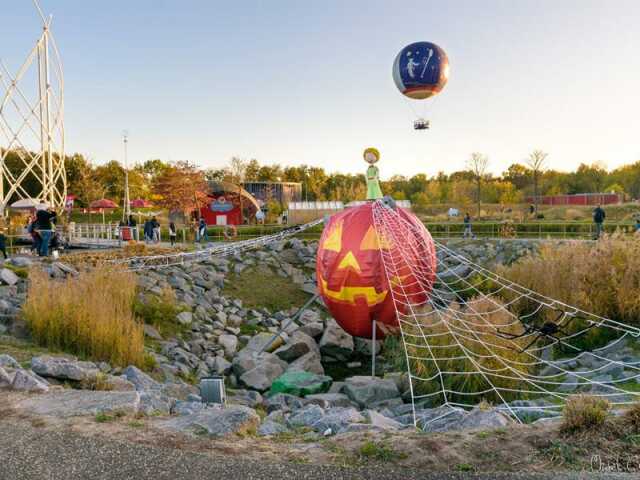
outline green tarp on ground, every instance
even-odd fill
[[[332,378],[327,376],[319,375],[304,371],[295,371],[293,372],[287,372],[274,380],[271,387],[270,394],[284,393],[303,397],[307,395],[327,392],[332,382]]]

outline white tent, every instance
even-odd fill
[[[49,204],[46,202],[31,198],[25,198],[27,199],[22,199],[15,202],[11,204],[9,208],[17,210],[24,210],[40,208],[49,208]]]

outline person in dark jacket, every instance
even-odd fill
[[[131,231],[132,238],[137,241],[138,240],[139,240],[137,228],[137,223],[134,217],[130,214],[128,219],[127,226],[130,227]]]
[[[7,238],[4,233],[4,231],[0,231],[0,251],[3,255],[4,259],[8,258],[6,251],[6,238]]]
[[[603,223],[605,219],[606,215],[604,210],[599,203],[598,206],[594,209],[593,214],[593,218],[596,228],[595,239],[599,239],[603,231]]]
[[[48,256],[49,246],[50,240],[53,233],[53,223],[55,223],[56,215],[55,211],[49,209],[48,210],[44,204],[36,211],[36,223],[35,228],[40,236],[41,240],[38,252],[40,256]]]
[[[176,239],[177,233],[177,229],[175,224],[172,220],[169,225],[169,234],[170,242],[171,246],[175,246]]]
[[[146,220],[143,227],[144,239],[145,243],[150,243],[153,239],[153,231],[154,227],[152,221],[150,220]]]
[[[207,242],[208,238],[207,225],[204,219],[205,218],[200,218],[198,225],[198,237],[200,242]]]

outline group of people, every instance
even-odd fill
[[[41,205],[29,220],[27,227],[27,231],[31,235],[32,241],[31,251],[36,253],[40,256],[48,256],[50,244],[55,230],[54,228],[56,220],[56,212]],[[2,253],[6,256],[6,251]]]
[[[161,240],[161,226],[155,215],[151,218],[146,220],[143,225],[142,230],[144,240],[146,244],[153,243],[158,244]],[[174,222],[172,220],[169,224],[169,238],[171,246],[175,246],[177,234],[177,228]],[[130,215],[126,226],[131,227],[132,237],[137,240],[138,235],[137,230],[137,223],[132,214]]]

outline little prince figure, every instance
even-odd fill
[[[367,200],[375,200],[383,198],[383,196],[379,182],[379,172],[378,167],[374,165],[379,160],[380,154],[376,148],[371,147],[366,149],[363,154],[364,160],[371,165],[367,169],[366,177],[367,183]]]

